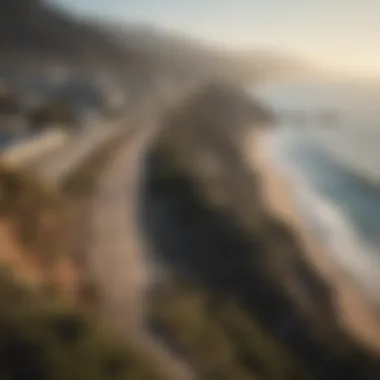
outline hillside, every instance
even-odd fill
[[[107,29],[126,49],[138,52],[149,58],[153,58],[156,64],[176,69],[179,68],[188,72],[195,73],[202,76],[218,78],[229,78],[233,80],[246,81],[251,81],[256,78],[258,73],[258,67],[251,61],[245,61],[246,57],[210,44],[205,44],[201,41],[190,37],[166,31],[150,25],[108,25]],[[259,70],[263,70],[263,65]]]
[[[208,74],[208,76],[227,78],[231,77],[246,82],[273,79],[278,80],[314,77],[322,74],[320,69],[307,60],[281,51],[253,47],[236,49],[230,48],[225,48],[198,40],[189,36],[166,31],[151,25],[107,25],[107,30],[124,46],[129,50],[138,51],[149,56],[155,56],[155,63],[160,63],[190,68],[202,74]]]
[[[122,65],[127,62],[135,61],[154,62],[154,66],[174,71],[178,69],[186,75],[197,75],[202,77],[227,78],[237,81],[250,82],[260,76],[284,76],[304,70],[302,64],[294,60],[265,51],[241,52],[228,51],[211,45],[205,45],[198,41],[185,36],[175,35],[150,26],[100,24],[90,20],[79,19],[46,1],[40,0],[1,0],[0,5],[0,58],[19,57],[61,58],[96,64],[106,62],[118,63]]]
[[[68,59],[110,61],[115,60],[124,60],[132,58],[125,50],[109,39],[102,33],[101,29],[78,20],[60,10],[48,6],[40,0],[1,0],[0,5],[0,56],[19,55],[37,57],[56,57]]]
[[[142,218],[148,239],[154,247],[154,258],[163,264],[174,277],[159,292],[156,287],[153,297],[157,303],[153,320],[155,328],[194,365],[205,378],[285,380],[304,379],[365,379],[370,380],[379,378],[380,366],[378,357],[368,351],[342,329],[337,318],[334,302],[334,290],[305,258],[305,248],[294,225],[274,214],[265,201],[263,177],[257,168],[253,172],[242,152],[241,143],[246,136],[248,124],[257,137],[270,120],[259,106],[251,107],[254,112],[245,112],[242,104],[244,97],[228,87],[209,86],[192,98],[165,120],[165,127],[157,137],[145,162],[145,190],[141,195],[143,210]]]

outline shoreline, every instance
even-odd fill
[[[297,208],[289,184],[278,168],[274,160],[270,155],[266,145],[262,143],[266,136],[262,133],[246,139],[249,145],[245,147],[249,158],[249,162],[257,171],[263,182],[263,199],[270,210],[281,219],[285,221],[297,231],[304,249],[306,262],[315,268],[316,273],[326,281],[333,291],[336,308],[336,318],[345,331],[362,345],[380,355],[380,322],[379,313],[373,302],[357,282],[348,272],[338,265],[326,248],[318,240],[312,233]],[[251,148],[256,145],[256,149]]]
[[[326,250],[331,253],[331,259],[335,261],[337,266],[343,268],[369,298],[379,307],[380,303],[380,296],[377,292],[380,287],[379,273],[380,269],[380,258],[377,253],[376,247],[370,237],[366,242],[364,232],[359,227],[357,216],[350,216],[350,211],[345,211],[343,202],[336,202],[333,197],[328,196],[319,190],[315,185],[319,182],[318,177],[313,186],[312,174],[310,178],[304,171],[313,172],[313,167],[307,170],[308,164],[302,170],[302,165],[296,166],[296,161],[303,158],[303,154],[293,157],[290,167],[281,168],[281,155],[277,154],[276,143],[272,144],[272,135],[269,140],[268,148],[278,170],[287,183],[294,183],[296,188],[291,192],[291,196],[295,203],[296,207],[315,239],[323,243]],[[343,180],[348,189],[353,186],[356,191],[369,191],[369,194],[362,193],[362,197],[367,195],[373,203],[373,185],[363,176],[358,175],[354,169],[350,169],[336,156],[327,154],[323,166],[319,166],[319,172],[326,171],[322,168],[327,164],[329,168],[326,173],[326,177],[336,176]],[[318,149],[322,153],[325,146],[311,145],[310,149]],[[347,202],[356,202],[352,198],[342,197]],[[306,141],[305,149],[309,149],[310,136]],[[376,185],[376,197],[379,197],[379,187]],[[380,205],[377,201],[374,205],[374,211]],[[357,215],[357,206],[354,207],[353,215]],[[320,157],[316,156],[313,160],[320,161]],[[371,191],[364,189],[371,185]]]

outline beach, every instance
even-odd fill
[[[336,310],[336,316],[344,329],[361,344],[380,354],[380,321],[377,307],[357,281],[333,259],[333,255],[323,243],[316,238],[300,213],[294,198],[294,193],[291,188],[292,184],[286,180],[283,174],[279,169],[268,148],[268,134],[260,132],[260,136],[253,134],[247,141],[246,151],[252,165],[262,178],[263,184],[264,201],[269,209],[277,216],[291,225],[297,233],[304,248],[303,250],[306,260],[329,285],[333,291]]]

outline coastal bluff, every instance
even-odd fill
[[[322,379],[380,379],[380,364],[378,355],[363,346],[343,328],[336,314],[335,291],[307,259],[304,250],[309,248],[302,243],[302,232],[267,205],[261,163],[252,164],[243,147],[248,136],[253,141],[251,149],[258,149],[254,142],[270,128],[273,120],[270,112],[239,89],[223,84],[211,84],[190,95],[183,104],[165,116],[161,128],[144,158],[140,199],[141,225],[152,250],[152,259],[164,267],[170,281],[163,280],[162,286],[157,285],[153,297],[169,298],[175,288],[179,289],[193,287],[202,292],[203,314],[210,321],[220,321],[214,311],[230,301],[254,323],[264,345],[268,339],[276,355],[268,355],[261,359],[260,346],[256,344],[255,349],[243,348],[241,342],[229,337],[231,364],[248,378],[285,379],[305,378]],[[182,338],[173,317],[152,322],[158,332],[193,365],[201,375],[216,376],[218,365],[211,366],[198,358],[195,343]],[[264,376],[271,366],[281,365],[276,360],[280,357],[286,357],[285,361],[295,363],[292,368],[272,376]]]

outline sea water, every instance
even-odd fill
[[[255,88],[253,94],[273,109],[278,115],[277,124],[271,134],[270,150],[286,180],[292,184],[293,195],[300,212],[311,230],[328,247],[333,259],[344,268],[373,296],[380,302],[380,106],[380,86],[364,84],[321,82],[317,83],[303,83],[273,84]],[[321,116],[326,111],[334,111],[334,122],[325,125]],[[301,115],[296,126],[288,119],[284,120],[281,115],[288,113]]]

